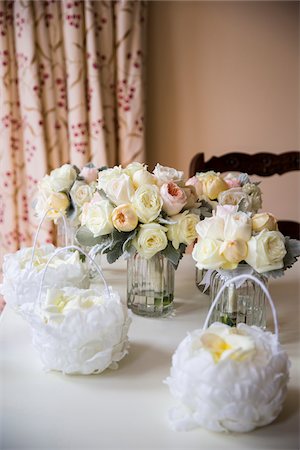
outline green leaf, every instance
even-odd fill
[[[132,246],[132,242],[135,237],[137,234],[137,228],[130,232],[128,233],[124,242],[123,243],[123,247],[122,245],[123,252],[129,251]]]
[[[161,254],[165,256],[171,262],[175,269],[176,270],[179,264],[179,262],[182,257],[184,252],[185,252],[186,246],[185,244],[180,244],[178,250],[176,250],[173,246],[171,242],[170,243],[169,241],[167,246],[163,251],[162,249]]]
[[[81,226],[78,230],[76,234],[76,238],[79,243],[80,244],[84,246],[92,247],[97,244],[99,244],[103,241],[104,237],[102,236],[94,237],[94,236],[88,228],[84,226]]]
[[[238,179],[240,182],[242,186],[248,183],[251,183],[250,179],[247,173],[241,173],[238,178]]]
[[[245,198],[243,198],[239,201],[237,211],[240,212],[242,212],[247,213],[248,211],[247,206],[247,202]]]
[[[110,264],[114,263],[123,253],[122,243],[119,241],[113,248],[113,249],[107,252],[107,260],[109,263]]]
[[[284,263],[284,269],[290,268],[297,260],[297,259],[300,255],[300,241],[295,239],[290,239],[289,237],[285,237],[285,245],[287,252],[285,256],[283,261]]]

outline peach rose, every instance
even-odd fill
[[[138,223],[138,218],[136,212],[134,208],[131,204],[122,204],[117,207],[113,210],[112,217],[112,222],[114,226],[118,231],[122,232],[127,232],[131,231],[135,229]]]
[[[187,203],[187,196],[184,191],[184,190],[179,187],[175,182],[169,182],[162,185],[160,189],[160,193],[163,201],[163,209],[167,214],[171,216],[179,213]]]

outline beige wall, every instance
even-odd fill
[[[300,149],[299,74],[299,2],[224,2],[154,1],[149,4],[148,62],[147,75],[147,161],[151,167],[157,162],[179,168],[188,173],[189,162],[194,154],[200,151],[206,151],[206,158],[232,150],[252,152],[265,151],[276,152]],[[264,193],[264,208],[281,217],[299,218],[299,174],[264,180],[262,186]],[[289,193],[281,199],[283,190]]]

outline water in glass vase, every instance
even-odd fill
[[[265,294],[257,284],[250,280],[246,280],[237,286],[233,283],[228,285],[221,296],[219,303],[216,306],[211,317],[210,323],[217,321],[221,322],[230,326],[237,326],[238,323],[245,323],[248,325],[255,325],[265,330],[266,324],[266,301]],[[211,277],[211,285],[210,300],[213,301],[223,284],[235,275],[241,274],[245,270],[249,269],[241,267],[234,271],[224,271],[214,272]],[[267,282],[266,278],[258,274],[256,275],[266,286]]]
[[[129,258],[127,265],[127,301],[128,307],[136,314],[151,317],[158,317],[169,313],[173,309],[174,289],[174,269],[172,265],[164,256],[157,254],[147,260],[137,253]]]

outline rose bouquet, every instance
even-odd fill
[[[187,245],[191,244],[196,238],[195,228],[199,220],[200,211],[196,202],[197,196],[193,186],[186,186],[183,177],[183,172],[157,164],[153,172],[149,172],[144,164],[138,163],[131,163],[124,168],[117,166],[99,171],[97,189],[91,200],[83,205],[81,217],[81,226],[77,233],[77,239],[82,245],[95,246],[95,251],[107,254],[108,262],[113,263],[122,255],[129,256],[136,252],[148,259],[159,253],[164,255],[176,268]]]
[[[205,282],[210,285],[210,296],[212,301],[217,293],[225,282],[239,274],[245,273],[252,274],[266,283],[269,276],[277,277],[282,275],[284,271],[295,263],[300,254],[300,242],[282,235],[278,229],[277,222],[274,216],[269,213],[252,213],[243,211],[243,202],[237,206],[231,205],[218,205],[212,216],[198,223],[196,227],[198,238],[192,253],[197,268],[208,270]],[[239,321],[264,327],[266,323],[265,308],[265,298],[261,290],[248,280],[246,283],[229,285],[223,294],[222,301],[215,310],[213,320],[219,320],[229,325],[236,325]]]
[[[47,217],[56,223],[62,214],[69,218],[75,225],[79,225],[79,219],[81,212],[84,203],[90,201],[94,192],[96,191],[97,183],[98,169],[91,164],[86,165],[81,171],[78,167],[68,164],[64,165],[51,171],[49,175],[45,175],[38,186],[38,191],[34,207],[38,217],[42,218],[45,213]]]
[[[252,215],[246,212],[239,210],[237,206],[227,205],[218,205],[212,217],[206,218],[196,225],[198,240],[194,247],[192,255],[199,269],[219,269],[232,270],[237,268],[240,263],[247,263],[255,272],[269,276],[280,276],[284,270],[292,265],[300,254],[299,241],[285,237],[278,230],[277,221],[271,213],[259,213]]]
[[[262,207],[262,202],[261,191],[259,187],[259,182],[252,182],[247,173],[228,173],[227,175],[223,176],[219,173],[212,171],[198,173],[187,181],[187,185],[192,185],[195,189],[199,200],[201,201],[212,210],[216,209],[216,205],[243,205],[243,210],[246,211],[255,213]]]

